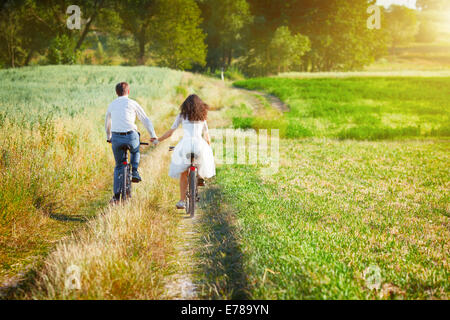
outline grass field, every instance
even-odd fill
[[[104,134],[104,116],[107,106],[115,98],[114,85],[122,79],[127,79],[132,85],[131,96],[139,101],[149,114],[160,117],[177,107],[169,103],[178,102],[176,88],[180,83],[183,73],[165,69],[149,68],[99,67],[55,67],[26,68],[18,70],[0,70],[2,85],[0,91],[0,210],[0,279],[15,274],[51,248],[56,240],[82,222],[94,215],[99,207],[104,206],[110,193],[110,184],[112,177],[113,157]],[[141,130],[146,138],[147,133]]]
[[[0,127],[1,145],[0,228],[0,297],[24,299],[150,299],[173,298],[165,288],[169,276],[178,272],[177,263],[176,243],[185,240],[177,233],[178,219],[173,205],[176,201],[176,181],[166,177],[170,155],[167,149],[169,141],[156,149],[143,148],[141,171],[144,182],[135,187],[134,200],[123,207],[110,208],[107,204],[111,195],[113,160],[109,145],[105,142],[104,117],[107,106],[115,97],[114,87],[117,82],[125,80],[131,84],[131,96],[143,106],[159,133],[169,127],[176,116],[179,106],[188,94],[195,92],[211,105],[209,121],[213,128],[232,124],[228,114],[235,114],[246,102],[238,93],[233,92],[219,81],[196,75],[158,68],[57,66],[1,71],[4,82],[0,95],[2,120]],[[67,291],[65,287],[66,271],[73,264],[82,269],[82,291]],[[138,122],[143,140],[150,138]]]
[[[413,43],[401,46],[391,51],[389,55],[380,59],[364,69],[367,71],[390,71],[394,70],[398,71],[411,70],[431,70],[435,71],[448,70],[450,69],[450,37],[448,33],[441,40],[434,43]]]
[[[217,298],[288,299],[448,299],[450,291],[449,280],[449,219],[450,147],[448,139],[448,111],[450,78],[377,78],[364,77],[344,79],[252,79],[235,83],[239,87],[267,92],[281,98],[292,110],[274,120],[274,111],[264,118],[264,112],[247,113],[245,117],[233,117],[234,127],[281,128],[284,132],[280,145],[281,162],[279,173],[269,177],[261,175],[259,168],[250,166],[232,166],[218,170],[216,189],[208,194],[219,209],[205,208],[206,215],[203,227],[210,236],[203,242],[205,246],[198,254],[206,265],[199,277],[205,288]],[[375,266],[380,269],[381,283],[378,290],[368,289],[364,272]]]
[[[262,90],[281,98],[290,108],[290,112],[277,118],[265,119],[265,117],[235,117],[233,126],[243,128],[274,128],[279,127],[282,136],[289,138],[312,137],[326,137],[344,139],[371,140],[387,139],[399,137],[450,137],[449,109],[445,107],[450,104],[450,78],[440,77],[431,78],[365,77],[364,78],[322,79],[305,79],[263,78],[236,82],[235,86],[253,90]]]
[[[124,78],[132,84],[132,97],[141,103],[156,125],[158,134],[169,127],[181,102],[188,93],[196,92],[211,105],[209,127],[281,128],[279,172],[271,176],[262,175],[259,166],[223,165],[218,167],[217,176],[203,191],[199,219],[186,232],[195,233],[195,243],[188,243],[198,254],[189,257],[198,289],[195,297],[210,299],[250,298],[257,299],[449,299],[449,193],[450,169],[448,130],[449,77],[362,77],[315,79],[273,78],[239,81],[236,86],[272,93],[289,105],[290,111],[283,113],[273,108],[264,98],[230,88],[215,79],[158,68],[102,67],[72,67],[29,68],[0,71],[5,84],[0,90],[0,146],[1,278],[6,280],[34,262],[22,286],[7,297],[23,299],[171,299],[185,296],[166,288],[173,276],[180,275],[188,263],[180,259],[179,244],[186,244],[174,205],[177,199],[177,182],[166,177],[169,157],[166,146],[177,142],[177,137],[154,149],[145,149],[141,169],[144,181],[136,187],[134,200],[122,207],[108,208],[106,204],[111,192],[113,159],[109,147],[104,141],[103,116],[108,104],[114,97],[113,86]],[[81,268],[81,291],[65,290],[66,269],[73,264]],[[383,282],[378,290],[369,290],[363,273],[371,266],[378,266]]]
[[[235,263],[225,271],[231,279],[241,279],[236,283],[222,283],[219,289],[220,297],[237,297],[245,293],[252,299],[303,299],[448,298],[449,290],[449,184],[449,144],[419,141],[365,142],[341,141],[313,138],[304,140],[283,140],[281,144],[282,163],[279,173],[268,178],[262,178],[256,168],[238,166],[220,170],[216,180],[220,188],[221,202],[236,216],[232,234],[223,238],[240,239],[239,246],[218,247],[217,252],[229,255],[228,260]],[[373,265],[380,267],[383,282],[379,292],[367,289],[363,274],[366,268]],[[221,283],[214,278],[211,283]],[[225,223],[219,229],[224,230]]]

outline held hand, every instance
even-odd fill
[[[153,146],[154,144],[155,146],[159,143],[158,138],[151,138],[150,140],[152,144],[153,142]]]
[[[107,140],[107,143],[111,143],[111,140]]]

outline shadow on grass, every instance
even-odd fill
[[[85,222],[89,219],[85,216],[81,215],[76,215],[58,214],[53,214],[53,213],[48,216],[51,218],[51,219],[63,222]]]
[[[103,208],[107,207],[109,203],[110,191],[105,188],[99,192],[96,198],[88,200],[84,200],[83,203],[77,211],[80,214],[60,213],[50,213],[49,218],[53,220],[61,222],[62,229],[60,230],[58,238],[51,242],[45,242],[45,246],[41,247],[39,252],[34,253],[38,257],[34,263],[24,266],[23,270],[3,284],[0,283],[0,300],[11,300],[28,299],[27,294],[34,284],[38,276],[38,272],[43,266],[45,257],[49,254],[56,244],[63,238],[69,236],[90,220],[96,218]]]
[[[201,263],[200,270],[200,286],[202,289],[200,294],[205,298],[216,299],[250,299],[248,279],[243,267],[243,255],[241,251],[233,218],[232,210],[224,203],[221,191],[217,186],[212,186],[203,192],[202,197],[202,205],[203,215],[199,216],[198,224],[200,228],[201,236],[198,252]]]

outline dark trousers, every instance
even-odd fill
[[[112,134],[111,142],[116,164],[114,171],[114,194],[118,194],[120,191],[120,187],[119,174],[124,167],[123,161],[125,152],[124,147],[129,147],[131,156],[130,162],[133,170],[137,170],[139,163],[140,159],[139,144],[139,134],[135,131],[127,135],[122,135],[115,133]]]

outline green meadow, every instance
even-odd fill
[[[449,281],[449,215],[450,160],[449,127],[450,78],[381,77],[298,79],[270,78],[251,79],[234,83],[237,87],[265,92],[277,96],[291,108],[287,113],[274,112],[266,103],[262,110],[233,115],[233,125],[242,128],[280,128],[283,137],[280,142],[280,168],[273,176],[262,175],[259,167],[239,165],[219,169],[216,180],[217,191],[205,194],[214,200],[213,208],[207,206],[204,229],[211,236],[202,242],[208,247],[198,253],[207,265],[200,277],[207,288],[218,298],[286,299],[448,299],[450,290]],[[374,268],[380,271],[379,287],[370,289],[365,273]]]
[[[301,140],[286,139],[281,142],[281,165],[278,173],[269,177],[260,176],[258,168],[242,166],[218,170],[217,180],[220,190],[219,212],[233,212],[234,219],[230,227],[229,218],[223,218],[210,232],[217,237],[216,259],[202,252],[202,256],[217,260],[215,266],[227,266],[208,283],[218,283],[218,298],[287,299],[414,299],[447,298],[449,293],[449,179],[450,145],[446,143],[419,141],[401,141],[375,142],[310,138]],[[382,281],[378,290],[370,290],[365,282],[364,271],[371,266],[379,267]],[[206,210],[211,221],[217,220],[215,210]],[[238,245],[227,245],[230,238],[237,239]],[[231,230],[227,236],[223,235],[224,230]]]
[[[325,137],[343,139],[368,140],[377,140],[404,137],[450,137],[449,107],[450,103],[450,78],[442,77],[427,78],[423,77],[362,77],[337,79],[330,78],[310,79],[261,78],[235,82],[235,86],[252,90],[260,90],[276,96],[286,103],[290,108],[290,112],[279,117],[268,119],[264,117],[234,117],[233,122],[235,127],[244,128],[279,128],[283,137],[291,138],[312,137]]]
[[[173,276],[192,266],[198,299],[449,299],[449,219],[450,155],[448,111],[450,78],[446,77],[398,77],[262,78],[236,82],[235,86],[271,94],[282,100],[290,109],[285,113],[275,110],[266,99],[246,91],[236,90],[208,77],[158,68],[62,66],[1,70],[0,111],[0,279],[7,280],[28,269],[26,285],[12,296],[27,299],[155,299],[180,297],[166,290]],[[140,102],[156,125],[158,134],[169,127],[180,103],[188,93],[196,92],[211,105],[209,127],[279,128],[281,133],[279,170],[274,175],[262,175],[260,166],[222,165],[217,167],[217,177],[203,190],[197,219],[187,231],[180,232],[178,226],[183,223],[173,205],[177,199],[177,183],[167,177],[169,158],[168,143],[155,149],[144,149],[142,169],[145,181],[136,188],[136,198],[124,207],[107,207],[111,189],[113,161],[110,146],[105,143],[103,117],[107,106],[114,97],[114,84],[126,78],[132,86],[131,97]],[[74,263],[83,266],[82,290],[69,293],[63,288],[66,268]],[[371,267],[379,268],[381,278],[378,289],[369,289],[365,273]],[[191,266],[177,254],[179,247],[187,244],[195,253],[183,253]],[[186,240],[187,232],[196,235],[196,240]]]

